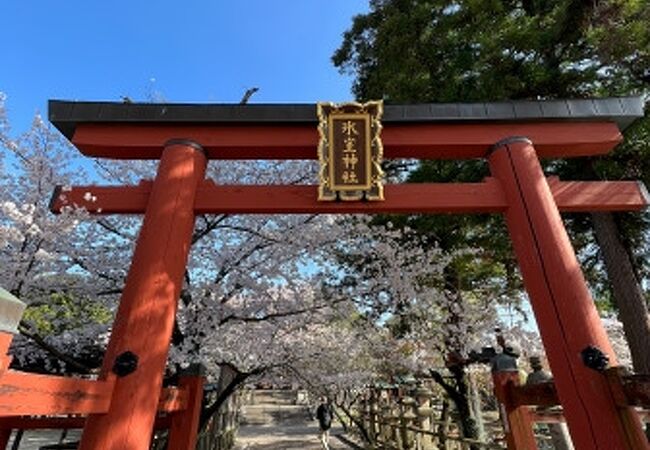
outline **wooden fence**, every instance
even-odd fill
[[[454,421],[442,420],[442,398],[426,387],[426,380],[416,388],[387,389],[373,388],[369,390],[355,412],[370,438],[370,448],[386,450],[480,450],[505,449],[514,450],[547,449],[565,450],[573,448],[566,426],[555,387],[552,381],[529,385],[520,385],[520,373],[516,371],[493,372],[494,392],[497,400],[492,409],[485,409],[479,418],[485,437],[480,440],[464,438]],[[609,368],[602,373],[608,379],[613,394],[621,406],[635,406],[640,416],[647,421],[650,415],[647,410],[650,406],[650,375],[624,375],[619,368]],[[644,443],[637,448],[647,448]]]
[[[240,398],[238,393],[234,393],[228,399],[213,418],[209,422],[205,430],[199,434],[196,450],[230,450],[234,445],[238,430],[238,419],[240,403]]]
[[[483,449],[487,450],[498,449],[502,450],[504,446],[496,442],[463,438],[460,431],[454,420],[443,420],[435,419],[442,416],[442,400],[426,388],[418,388],[405,395],[396,394],[388,390],[375,389],[373,393],[367,397],[356,412],[368,434],[371,448],[391,450],[428,450],[437,449],[452,450]],[[483,425],[491,436],[503,436],[497,414],[493,412],[483,415]]]

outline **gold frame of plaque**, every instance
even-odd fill
[[[327,102],[317,103],[319,141],[318,152],[320,166],[318,196],[318,201],[334,201],[338,199],[346,201],[357,201],[365,199],[372,201],[384,200],[383,189],[383,171],[381,167],[383,156],[383,146],[381,140],[383,101],[372,101],[363,104],[355,102],[335,104]]]

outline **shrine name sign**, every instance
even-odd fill
[[[381,129],[382,102],[346,103],[342,104],[322,103],[318,104],[319,132],[320,139],[318,149],[320,166],[318,200],[325,201],[343,200],[347,201],[370,200],[384,200],[381,163],[383,156],[383,148],[380,137]]]

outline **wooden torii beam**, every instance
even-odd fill
[[[490,177],[479,183],[430,183],[385,185],[386,200],[381,202],[358,202],[352,203],[330,202],[317,202],[317,185],[282,186],[242,185],[217,185],[211,180],[204,180],[198,187],[194,207],[195,214],[294,214],[307,213],[340,214],[360,213],[381,214],[450,213],[503,213],[508,206],[501,184],[494,178]],[[592,182],[562,181],[555,177],[548,177],[547,181],[559,210],[565,212],[620,211],[640,211],[648,205],[648,195],[643,185],[635,181]],[[90,213],[99,215],[144,213],[153,186],[153,181],[143,181],[135,186],[75,186],[68,190],[58,189],[54,192],[50,208],[57,214],[67,207],[83,208]]]
[[[136,186],[97,187],[81,186],[55,192],[51,208],[56,211],[67,206],[83,206],[94,214],[144,214],[144,219],[98,383],[114,379],[108,411],[89,415],[80,446],[83,450],[147,449],[151,438],[176,308],[196,213],[501,213],[505,216],[551,366],[556,378],[556,386],[577,450],[618,450],[647,448],[638,417],[629,406],[621,406],[610,395],[606,376],[586,365],[580,353],[587,347],[598,347],[617,364],[563,226],[558,211],[607,211],[640,210],[649,204],[644,188],[636,182],[569,182],[543,177],[539,157],[573,157],[608,153],[622,138],[619,130],[643,114],[640,98],[594,100],[433,105],[387,105],[382,134],[386,158],[454,159],[487,158],[493,176],[480,183],[402,185],[386,186],[386,202],[317,203],[315,186],[219,186],[203,178],[207,159],[316,159],[315,107],[311,105],[155,105],[70,102],[50,102],[50,120],[87,156],[124,159],[161,159],[156,178]],[[184,416],[186,430],[196,426],[196,408]],[[130,358],[132,370],[116,374],[116,367]],[[170,448],[190,448],[173,440]],[[0,406],[8,399],[0,394]]]
[[[180,125],[172,124],[161,127],[127,123],[107,124],[88,123],[77,125],[72,141],[84,155],[103,158],[134,159],[159,159],[166,142],[179,136],[200,143],[209,159],[236,160],[249,160],[270,159],[277,160],[298,159],[309,160],[317,159],[318,134],[315,126],[295,125],[255,125],[237,126],[221,124],[212,126]],[[462,159],[483,158],[488,148],[496,142],[510,136],[526,136],[535,142],[538,155],[542,158],[573,157],[605,154],[621,141],[621,135],[615,122],[494,123],[488,127],[483,123],[458,124],[422,123],[389,123],[384,124],[382,139],[385,159],[411,158],[416,159]]]

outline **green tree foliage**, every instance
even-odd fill
[[[24,322],[30,324],[35,331],[44,336],[61,333],[77,329],[89,323],[95,323],[108,324],[112,319],[112,313],[107,307],[98,302],[86,299],[77,299],[69,295],[61,293],[56,293],[50,295],[50,300],[46,303],[35,303],[28,306],[23,316]]]
[[[361,100],[383,98],[388,102],[457,101],[481,101],[526,98],[576,97],[598,94],[617,95],[643,90],[650,82],[650,10],[646,1],[632,0],[457,0],[370,0],[370,13],[354,17],[352,28],[345,33],[343,43],[333,56],[334,65],[355,76],[354,93]]]

